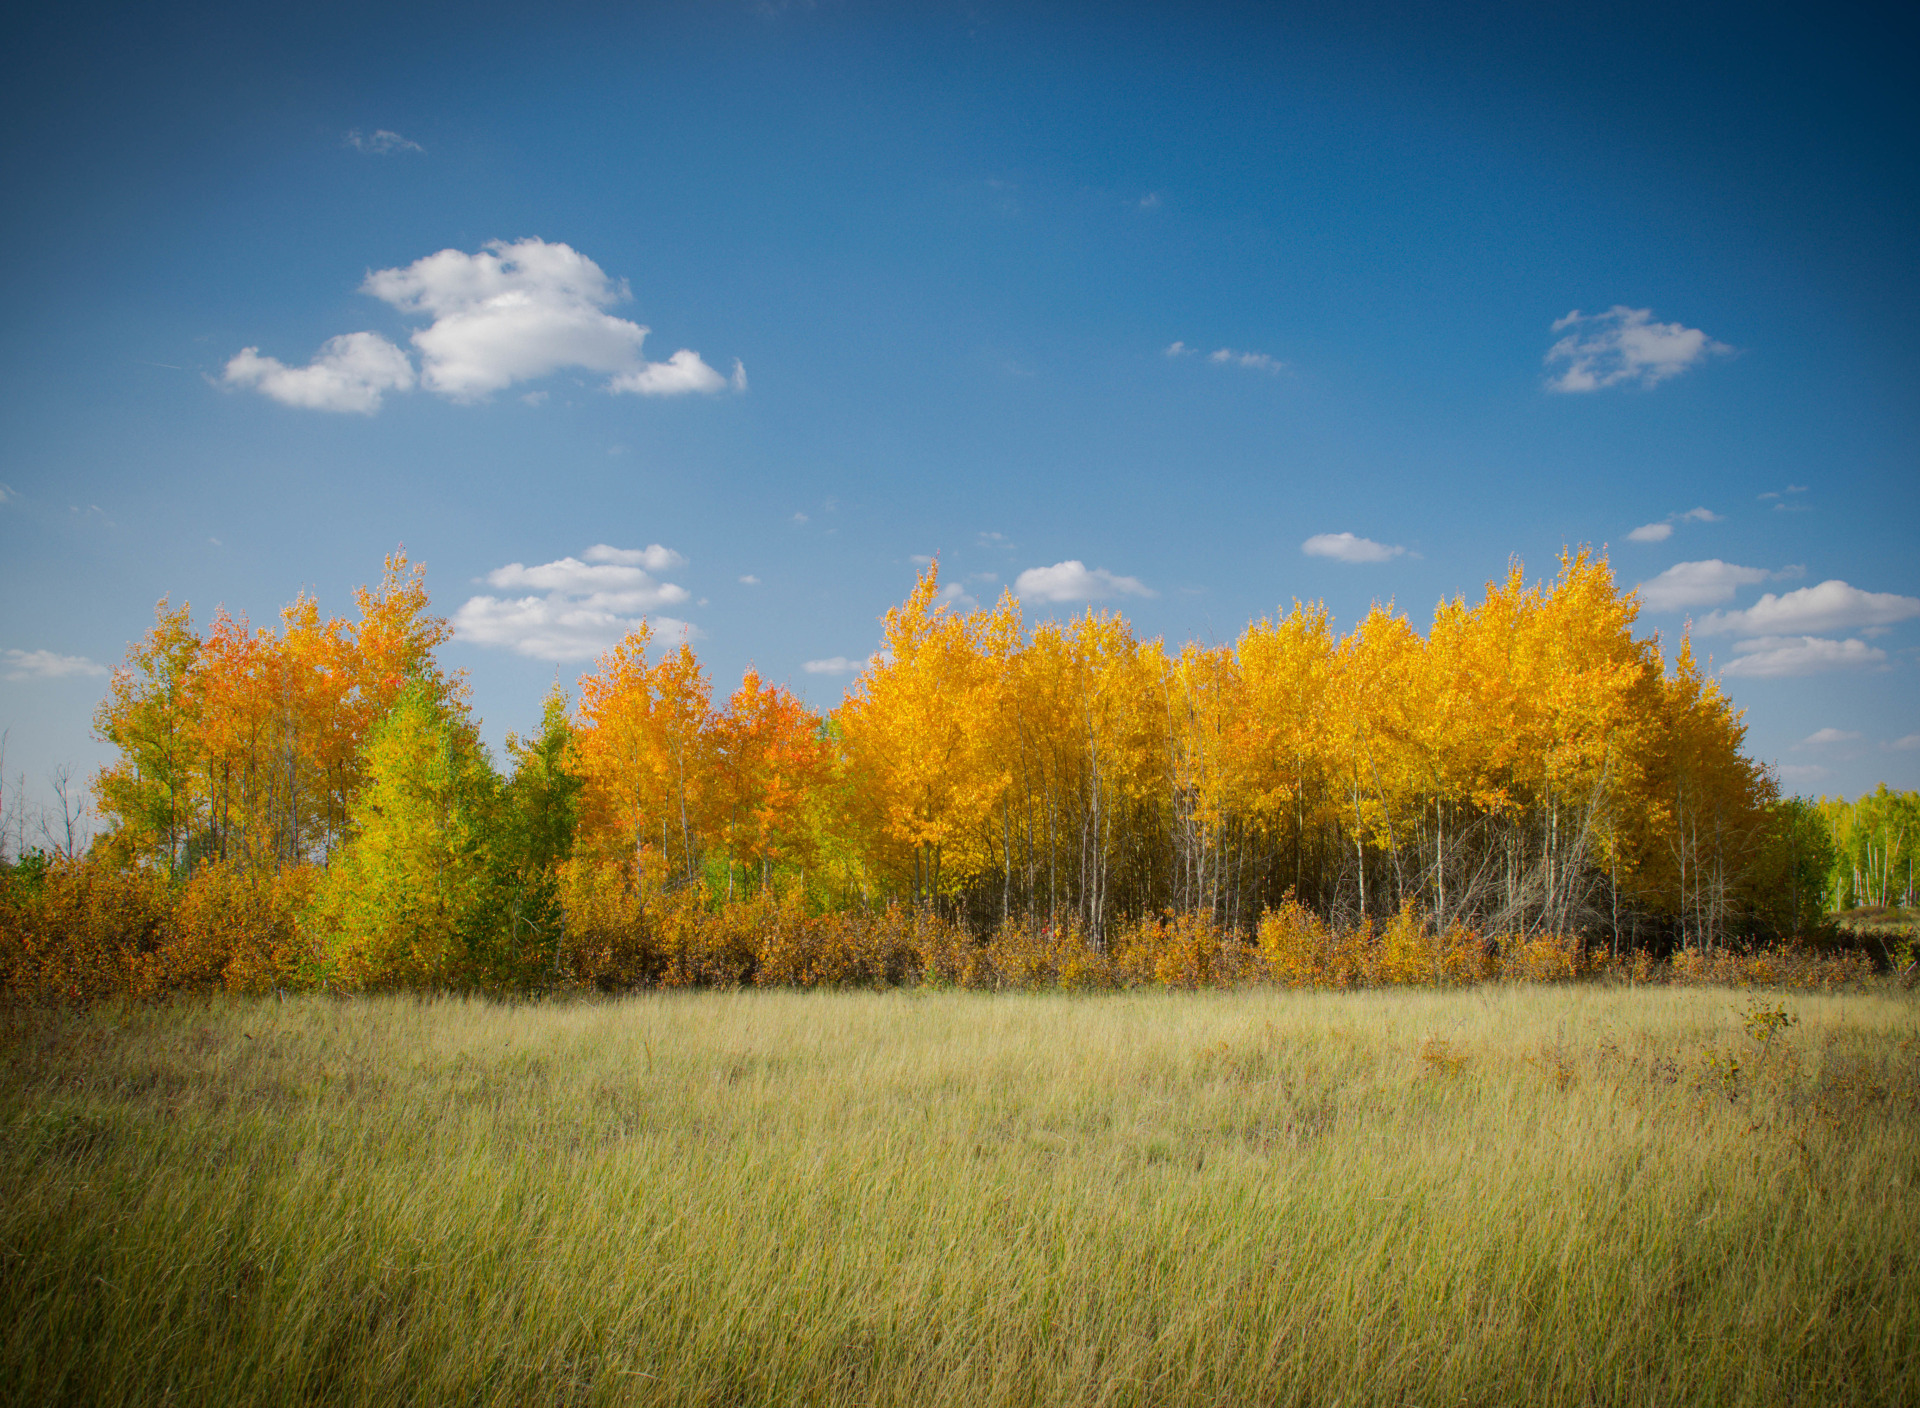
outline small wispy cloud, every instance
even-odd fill
[[[821,675],[845,675],[857,673],[881,658],[877,655],[857,659],[844,656],[835,656],[803,662],[802,668],[806,673]]]
[[[1019,598],[1059,603],[1096,601],[1119,596],[1153,597],[1155,593],[1137,578],[1115,574],[1104,568],[1089,569],[1079,560],[1066,560],[1050,566],[1030,568],[1021,572],[1016,579],[1014,589]]]
[[[1832,727],[1823,727],[1800,741],[1797,747],[1820,747],[1860,741],[1864,735],[1855,731],[1847,731]]]
[[[1321,557],[1353,564],[1382,562],[1406,554],[1404,546],[1385,544],[1347,532],[1315,534],[1302,543],[1302,552],[1309,556]]]
[[[761,580],[757,575],[751,574],[743,574],[736,579],[741,585],[756,586],[761,585]]]
[[[1651,310],[1616,306],[1603,313],[1585,316],[1577,309],[1552,324],[1553,333],[1566,333],[1549,351],[1543,361],[1549,368],[1564,361],[1565,370],[1547,382],[1548,390],[1582,394],[1631,381],[1650,388],[1711,357],[1730,354],[1734,349],[1697,330],[1675,323],[1653,323]]]
[[[1920,733],[1913,733],[1892,741],[1887,746],[1890,750],[1901,751],[1909,751],[1920,750]]]
[[[106,667],[83,656],[65,655],[45,650],[26,651],[8,648],[4,654],[7,668],[6,679],[15,681],[31,679],[54,679],[84,677],[106,677],[110,672]]]
[[[1643,525],[1631,531],[1628,536],[1631,541],[1643,543],[1655,543],[1665,541],[1671,537],[1676,524],[1691,522],[1722,522],[1724,517],[1704,507],[1697,507],[1686,511],[1669,514],[1666,519]]]
[[[369,134],[357,129],[353,129],[346,134],[343,144],[363,153],[382,155],[398,152],[424,153],[424,146],[389,129],[377,129]]]
[[[1808,487],[1803,485],[1788,484],[1783,491],[1767,491],[1758,495],[1758,499],[1763,502],[1771,502],[1775,511],[1797,512],[1807,510],[1805,504],[1792,501],[1791,496],[1808,493]]]
[[[19,496],[9,485],[0,482],[0,506],[17,500]]]
[[[1235,366],[1272,373],[1284,371],[1288,364],[1264,353],[1222,347],[1203,355],[1210,365]],[[1178,358],[1202,355],[1200,349],[1190,346],[1183,341],[1177,340],[1163,349],[1163,356]]]

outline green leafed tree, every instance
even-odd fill
[[[409,683],[371,731],[365,751],[365,780],[351,807],[350,840],[325,873],[306,920],[317,929],[339,982],[357,988],[421,987],[480,988],[514,985],[522,967],[512,950],[513,876],[497,842],[505,809],[502,785],[464,709],[440,699],[425,682]]]
[[[117,671],[93,721],[97,735],[118,749],[118,757],[95,777],[94,787],[101,814],[109,826],[106,844],[117,859],[152,864],[172,879],[186,868],[195,821],[202,808],[194,786],[198,708],[189,679],[202,650],[202,640],[192,629],[188,605],[173,610],[165,597],[156,606],[154,626],[140,643],[129,650],[127,665]]]
[[[539,732],[524,739],[510,732],[505,743],[514,769],[504,788],[502,813],[493,840],[508,880],[505,944],[519,983],[537,985],[547,979],[559,950],[563,915],[555,868],[572,854],[583,780],[574,769],[570,700],[557,683],[545,700]]]

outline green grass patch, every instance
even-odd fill
[[[1898,1403],[1920,1374],[1920,1005],[1896,989],[1841,995],[1569,986],[1351,993],[680,993],[516,1006],[469,1000],[303,998],[0,1014],[0,1382],[9,1401],[37,1403],[884,1404]]]

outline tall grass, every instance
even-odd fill
[[[1437,991],[1062,994],[702,992],[514,1006],[448,998],[245,1000],[7,1013],[0,1090],[0,1385],[18,1403],[907,1404],[1896,1403],[1920,1380],[1920,1005],[1897,990],[1839,995],[1523,986]]]

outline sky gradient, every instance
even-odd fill
[[[1114,607],[1146,635],[1228,641],[1255,616],[1319,598],[1346,628],[1377,598],[1425,626],[1438,599],[1478,592],[1514,558],[1550,577],[1563,547],[1603,549],[1670,646],[1687,620],[1790,793],[1920,786],[1919,378],[1914,35],[1876,8],[1425,6],[1324,7],[703,3],[606,7],[325,7],[290,17],[243,6],[43,10],[0,58],[10,232],[0,362],[0,710],[9,776],[99,765],[90,712],[160,595],[267,621],[303,588],[339,614],[397,544],[425,566],[490,739],[532,725],[554,673],[569,684],[632,619],[689,631],[723,698],[748,664],[831,708],[928,556],[963,602],[1016,589],[1029,616]]]

